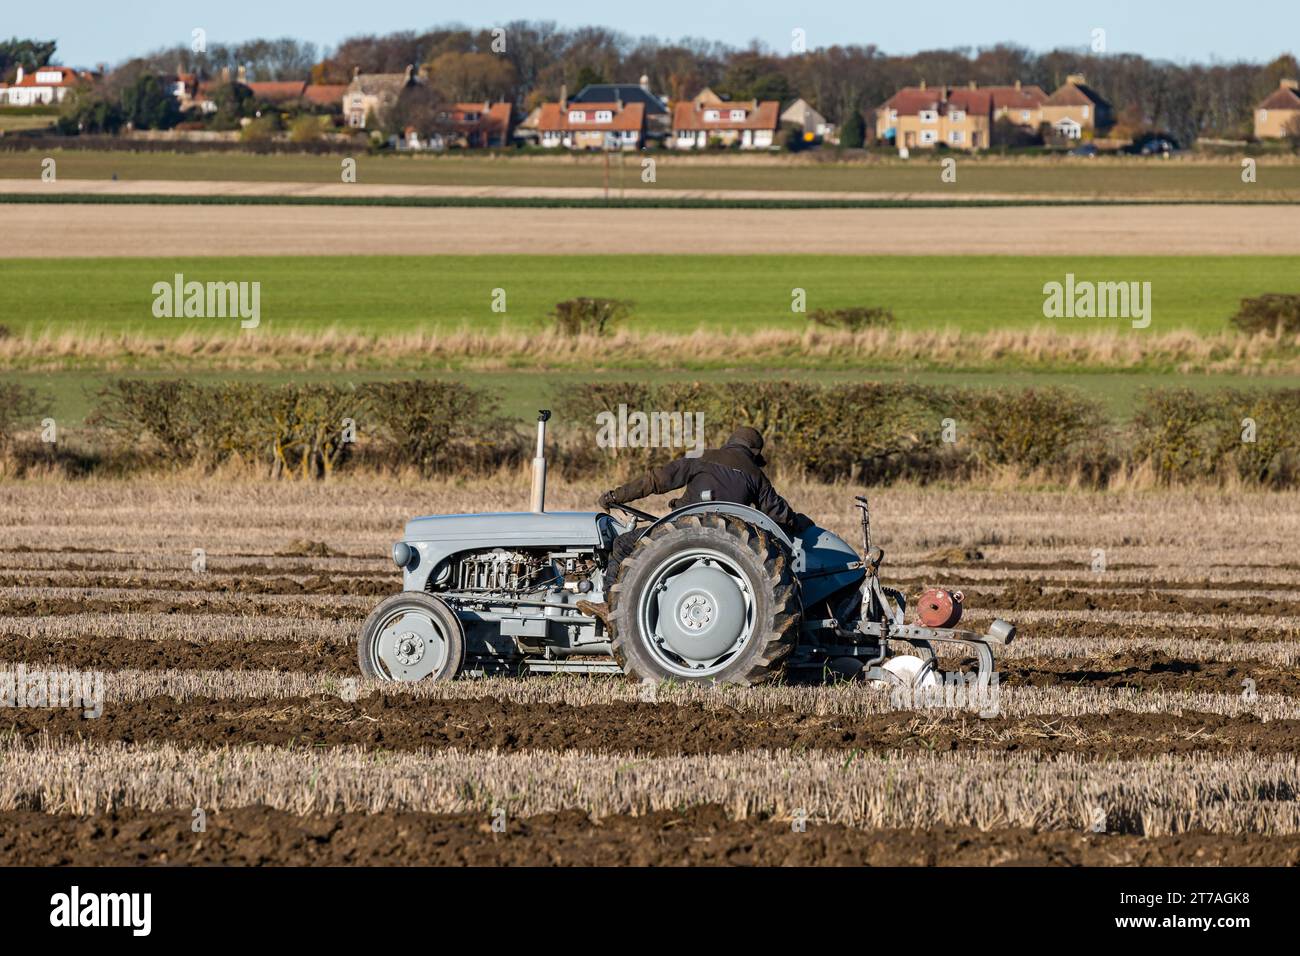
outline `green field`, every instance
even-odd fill
[[[529,330],[541,328],[553,304],[580,295],[633,300],[636,310],[626,326],[631,331],[681,333],[702,329],[725,332],[805,328],[807,319],[791,311],[792,289],[806,289],[808,309],[882,305],[895,312],[898,330],[957,329],[967,333],[1046,326],[1065,333],[1107,328],[1144,334],[1184,329],[1204,333],[1224,331],[1240,297],[1268,292],[1300,292],[1300,259],[1293,257],[981,257],[671,256],[558,256],[17,259],[0,263],[0,322],[16,334],[133,333],[165,338],[193,331],[238,333],[238,320],[153,317],[154,285],[181,274],[188,280],[261,282],[261,333],[316,332],[328,329],[375,333]],[[1151,283],[1152,320],[1148,330],[1132,330],[1127,319],[1044,319],[1043,285],[1063,281],[1068,272],[1080,280]],[[506,313],[492,312],[493,289],[505,289]]]
[[[1239,159],[1206,160],[1198,159],[1028,157],[1015,161],[950,154],[958,159],[957,182],[940,182],[939,155],[868,162],[801,161],[779,156],[727,157],[681,157],[657,152],[655,183],[642,183],[640,155],[612,158],[609,174],[610,189],[632,196],[664,189],[709,190],[807,190],[837,192],[935,193],[1085,196],[1097,198],[1190,198],[1232,200],[1300,200],[1300,164],[1287,157],[1259,157],[1257,183],[1243,184]],[[340,183],[340,155],[209,153],[188,154],[114,151],[53,150],[0,152],[0,180],[38,178],[46,154],[57,160],[58,178],[105,180],[262,181],[308,183]],[[358,183],[459,186],[603,187],[606,175],[602,159],[586,155],[538,156],[373,156],[358,154]]]

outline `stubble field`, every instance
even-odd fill
[[[638,686],[617,678],[492,677],[433,687],[378,687],[356,679],[354,633],[371,606],[401,585],[385,551],[412,514],[522,508],[523,482],[508,477],[437,484],[359,478],[315,486],[176,479],[130,482],[13,482],[0,486],[0,670],[102,672],[106,701],[98,718],[68,708],[0,709],[0,863],[869,863],[1295,864],[1300,861],[1300,676],[1300,560],[1294,551],[1300,495],[1203,491],[1109,493],[889,488],[872,493],[876,532],[888,555],[885,579],[913,595],[933,583],[963,588],[974,625],[1001,615],[1019,624],[1019,637],[1001,658],[997,717],[956,708],[898,709],[882,691],[856,683],[792,683],[746,690]],[[791,483],[782,490],[820,523],[853,540],[851,489]],[[586,508],[598,488],[554,488],[554,508]],[[194,549],[203,549],[206,570],[194,571]]]

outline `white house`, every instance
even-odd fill
[[[17,107],[45,105],[61,103],[82,78],[89,79],[89,74],[79,74],[74,70],[66,67],[50,66],[41,67],[28,74],[20,64],[17,69],[15,83],[7,85],[0,85],[0,104]]]

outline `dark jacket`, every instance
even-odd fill
[[[669,503],[673,509],[707,500],[737,503],[757,509],[770,517],[787,533],[799,535],[813,523],[808,518],[794,511],[776,491],[748,448],[741,444],[729,443],[721,448],[705,450],[700,457],[683,457],[651,470],[644,476],[626,483],[611,493],[617,503],[626,503],[654,494],[661,494],[685,487],[685,494]]]

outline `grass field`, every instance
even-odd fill
[[[540,329],[555,302],[582,295],[630,299],[636,306],[627,330],[660,333],[805,328],[807,319],[791,311],[793,289],[806,289],[808,309],[883,305],[895,313],[900,331],[952,328],[971,333],[1049,325],[1063,333],[1131,328],[1126,319],[1044,319],[1044,284],[1073,274],[1080,280],[1151,283],[1152,325],[1135,336],[1184,329],[1200,333],[1222,332],[1241,297],[1269,292],[1300,292],[1300,261],[1291,257],[1022,257],[672,256],[563,256],[563,237],[556,237],[556,256],[147,258],[10,260],[0,264],[3,324],[13,333],[139,333],[164,338],[194,332],[239,332],[237,320],[155,318],[153,286],[183,273],[187,281],[256,281],[261,283],[261,333],[311,332],[332,329],[376,334]],[[493,312],[493,289],[505,290],[506,313]]]
[[[632,193],[668,189],[717,190],[781,190],[904,193],[950,191],[966,194],[1065,195],[1107,198],[1300,199],[1300,164],[1290,157],[1260,157],[1257,183],[1243,184],[1239,159],[1212,160],[1125,158],[1076,159],[1059,157],[1003,159],[958,156],[959,172],[955,184],[939,181],[939,154],[902,161],[894,159],[847,162],[790,159],[786,157],[686,157],[657,154],[655,183],[642,183],[640,155],[613,158],[609,175],[610,187]],[[60,179],[264,181],[339,183],[341,156],[224,154],[216,153],[185,154],[53,149]],[[371,156],[357,155],[358,183],[464,186],[602,187],[606,176],[602,158],[584,155],[538,156]],[[45,151],[0,152],[0,179],[39,178]]]

